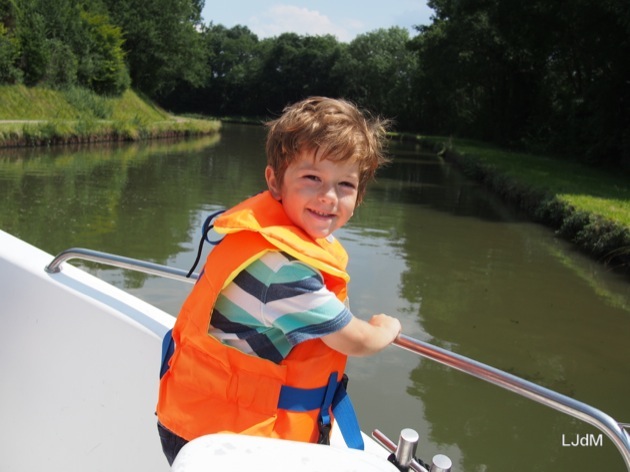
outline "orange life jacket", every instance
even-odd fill
[[[221,290],[227,286],[241,270],[268,251],[283,251],[319,270],[328,289],[334,292],[340,300],[345,301],[348,276],[346,271],[347,255],[339,241],[315,240],[290,223],[280,203],[265,192],[243,202],[220,216],[214,224],[215,231],[227,235],[210,253],[199,279],[181,309],[172,332],[175,350],[161,379],[157,413],[159,421],[168,429],[187,440],[208,434],[222,431],[321,443],[322,429],[330,425],[331,404],[347,405],[343,377],[347,358],[318,339],[306,341],[295,346],[280,364],[244,353],[235,348],[226,346],[208,333],[214,304]],[[349,428],[341,428],[347,443],[346,429],[355,429],[350,434],[361,436],[355,419]],[[363,448],[361,444],[352,447]]]

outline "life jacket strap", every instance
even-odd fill
[[[213,220],[220,215],[226,211],[224,210],[220,210],[213,213],[207,217],[203,224],[202,229],[202,236],[200,240],[196,257],[194,262],[186,277],[190,278],[199,262],[201,256],[204,243],[206,241],[214,246],[218,245],[222,240],[222,238],[215,240],[210,240],[208,237],[209,231],[213,229],[214,225],[212,223]]]
[[[341,381],[337,381],[337,373],[331,373],[328,384],[319,388],[305,389],[283,385],[281,389],[277,408],[299,412],[303,412],[320,409],[318,421],[320,430],[320,439],[321,443],[327,443],[331,426],[330,409],[338,424],[343,437],[348,447],[355,449],[364,449],[363,440],[355,411],[347,392],[347,377],[344,373]]]
[[[174,352],[174,341],[172,335],[172,329],[170,329],[165,335],[162,341],[162,351],[161,360],[160,377],[161,379],[169,368],[169,361],[172,356]]]

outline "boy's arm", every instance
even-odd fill
[[[374,316],[367,322],[355,317],[343,328],[335,332],[321,338],[323,342],[331,348],[350,356],[365,356],[376,353],[384,348],[392,342],[401,332],[401,325],[398,319],[389,316],[384,314],[379,314]]]

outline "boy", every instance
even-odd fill
[[[312,96],[285,109],[282,116],[268,124],[266,181],[269,189],[229,210],[215,220],[214,229],[227,235],[211,253],[196,285],[184,304],[173,329],[175,351],[161,380],[157,411],[159,432],[165,454],[171,465],[180,448],[188,441],[205,434],[224,431],[328,444],[332,410],[346,441],[353,447],[362,447],[358,425],[340,412],[346,405],[344,370],[347,356],[364,356],[378,352],[392,342],[402,329],[398,320],[383,314],[375,315],[367,322],[354,317],[347,307],[347,253],[331,234],[351,218],[377,168],[386,161],[382,151],[385,138],[384,122],[365,115],[347,101]]]

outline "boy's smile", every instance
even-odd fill
[[[286,169],[282,182],[278,181],[272,168],[268,166],[265,173],[270,192],[275,199],[281,201],[286,213],[294,224],[302,229],[314,239],[325,238],[344,225],[352,215],[357,201],[359,178],[359,164],[354,161],[345,161],[337,162],[316,156],[315,151],[302,151]]]

